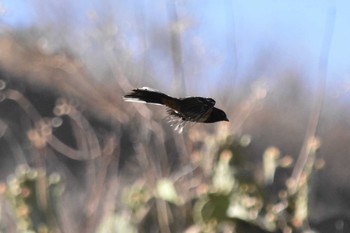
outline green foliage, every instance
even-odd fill
[[[151,208],[153,200],[160,199],[166,202],[169,207],[165,211],[173,217],[167,221],[176,222],[181,217],[172,215],[180,212],[171,210],[190,208],[189,212],[193,219],[190,226],[198,232],[221,232],[229,229],[229,232],[241,233],[246,232],[278,232],[301,231],[306,225],[308,214],[308,179],[303,182],[292,192],[289,186],[289,180],[285,182],[284,190],[277,194],[269,191],[267,187],[273,183],[275,170],[279,167],[287,168],[291,165],[290,158],[280,157],[280,151],[276,148],[271,147],[266,150],[263,157],[268,159],[264,159],[264,164],[265,180],[259,181],[250,173],[254,171],[247,171],[244,164],[245,149],[251,141],[247,136],[236,138],[229,136],[223,140],[213,142],[211,141],[216,139],[209,135],[203,141],[211,142],[204,145],[212,147],[216,144],[216,153],[212,153],[210,160],[215,161],[210,168],[213,171],[208,180],[200,185],[203,189],[190,199],[181,196],[187,192],[176,192],[176,182],[169,179],[161,179],[156,182],[156,189],[138,185],[128,188],[129,194],[125,200],[134,216],[141,216],[134,210],[147,209],[143,213],[142,218],[147,220],[147,216],[165,214],[161,209]],[[306,176],[310,177],[313,169],[312,160],[310,160],[309,169]],[[316,148],[310,150],[311,156],[315,155]],[[210,148],[212,152],[215,148]]]
[[[137,231],[136,227],[132,225],[130,219],[126,216],[115,214],[110,215],[106,216],[106,218],[102,220],[96,232],[99,233],[112,233],[119,232],[136,233]]]
[[[281,152],[277,148],[269,147],[263,154],[263,163],[264,179],[260,180],[254,175],[249,164],[245,161],[246,151],[252,142],[249,136],[235,137],[231,135],[216,137],[212,134],[208,134],[200,139],[202,147],[199,152],[207,157],[192,162],[198,165],[196,173],[175,179],[171,177],[165,178],[158,178],[150,182],[140,179],[131,185],[125,186],[123,193],[122,204],[120,208],[112,208],[112,212],[105,214],[99,221],[95,231],[99,233],[118,232],[150,232],[158,225],[160,232],[175,232],[194,229],[198,232],[221,232],[225,231],[237,233],[264,232],[298,232],[305,228],[308,217],[308,192],[309,182],[314,166],[316,151],[319,146],[317,139],[309,143],[309,155],[305,168],[298,183],[287,180],[279,193],[271,192],[268,187],[274,182],[274,175],[277,168],[287,168],[292,164],[285,158],[280,156]],[[62,182],[57,174],[47,175],[44,170],[34,169],[24,166],[19,166],[14,174],[9,176],[5,191],[3,193],[12,205],[16,218],[18,232],[53,232],[59,228],[60,202],[60,197],[64,191]],[[186,179],[190,182],[198,182],[192,189],[187,186]],[[207,174],[206,169],[212,170]]]
[[[26,166],[19,166],[14,174],[9,176],[4,195],[10,202],[13,207],[17,220],[17,224],[18,232],[39,232],[37,233],[53,232],[58,226],[57,217],[58,205],[60,201],[59,199],[63,191],[63,187],[60,180],[60,177],[56,174],[47,175],[42,169],[33,169]]]

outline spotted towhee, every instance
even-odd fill
[[[212,98],[196,97],[177,98],[171,97],[165,94],[155,90],[146,87],[138,88],[133,90],[128,94],[124,96],[124,100],[134,102],[139,102],[155,104],[163,105],[167,107],[167,111],[170,117],[170,121],[175,128],[177,130],[181,133],[184,126],[187,122],[191,122],[210,123],[221,121],[228,121],[227,117],[224,111],[215,107],[214,108],[215,102]]]

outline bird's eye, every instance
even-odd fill
[[[211,98],[207,98],[207,101],[211,103],[211,104],[215,104],[215,100]]]

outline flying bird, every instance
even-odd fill
[[[229,121],[224,111],[213,106],[217,103],[212,98],[198,97],[174,98],[156,90],[146,87],[134,89],[123,97],[125,101],[147,103],[152,104],[156,104],[166,106],[169,117],[169,121],[171,125],[175,127],[175,130],[181,133],[184,127],[187,122],[212,123],[222,121]]]

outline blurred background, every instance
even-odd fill
[[[350,2],[345,0],[335,1],[196,1],[176,0],[158,1],[81,1],[0,0],[0,232],[275,232],[349,232],[350,188],[349,184],[350,148],[349,90],[350,86],[350,54],[347,44],[350,39]],[[175,97],[194,96],[206,96],[214,98],[217,106],[227,112],[230,123],[189,124],[181,135],[175,132],[167,122],[166,113],[161,107],[127,103],[121,97],[134,88],[143,86],[153,87]]]

